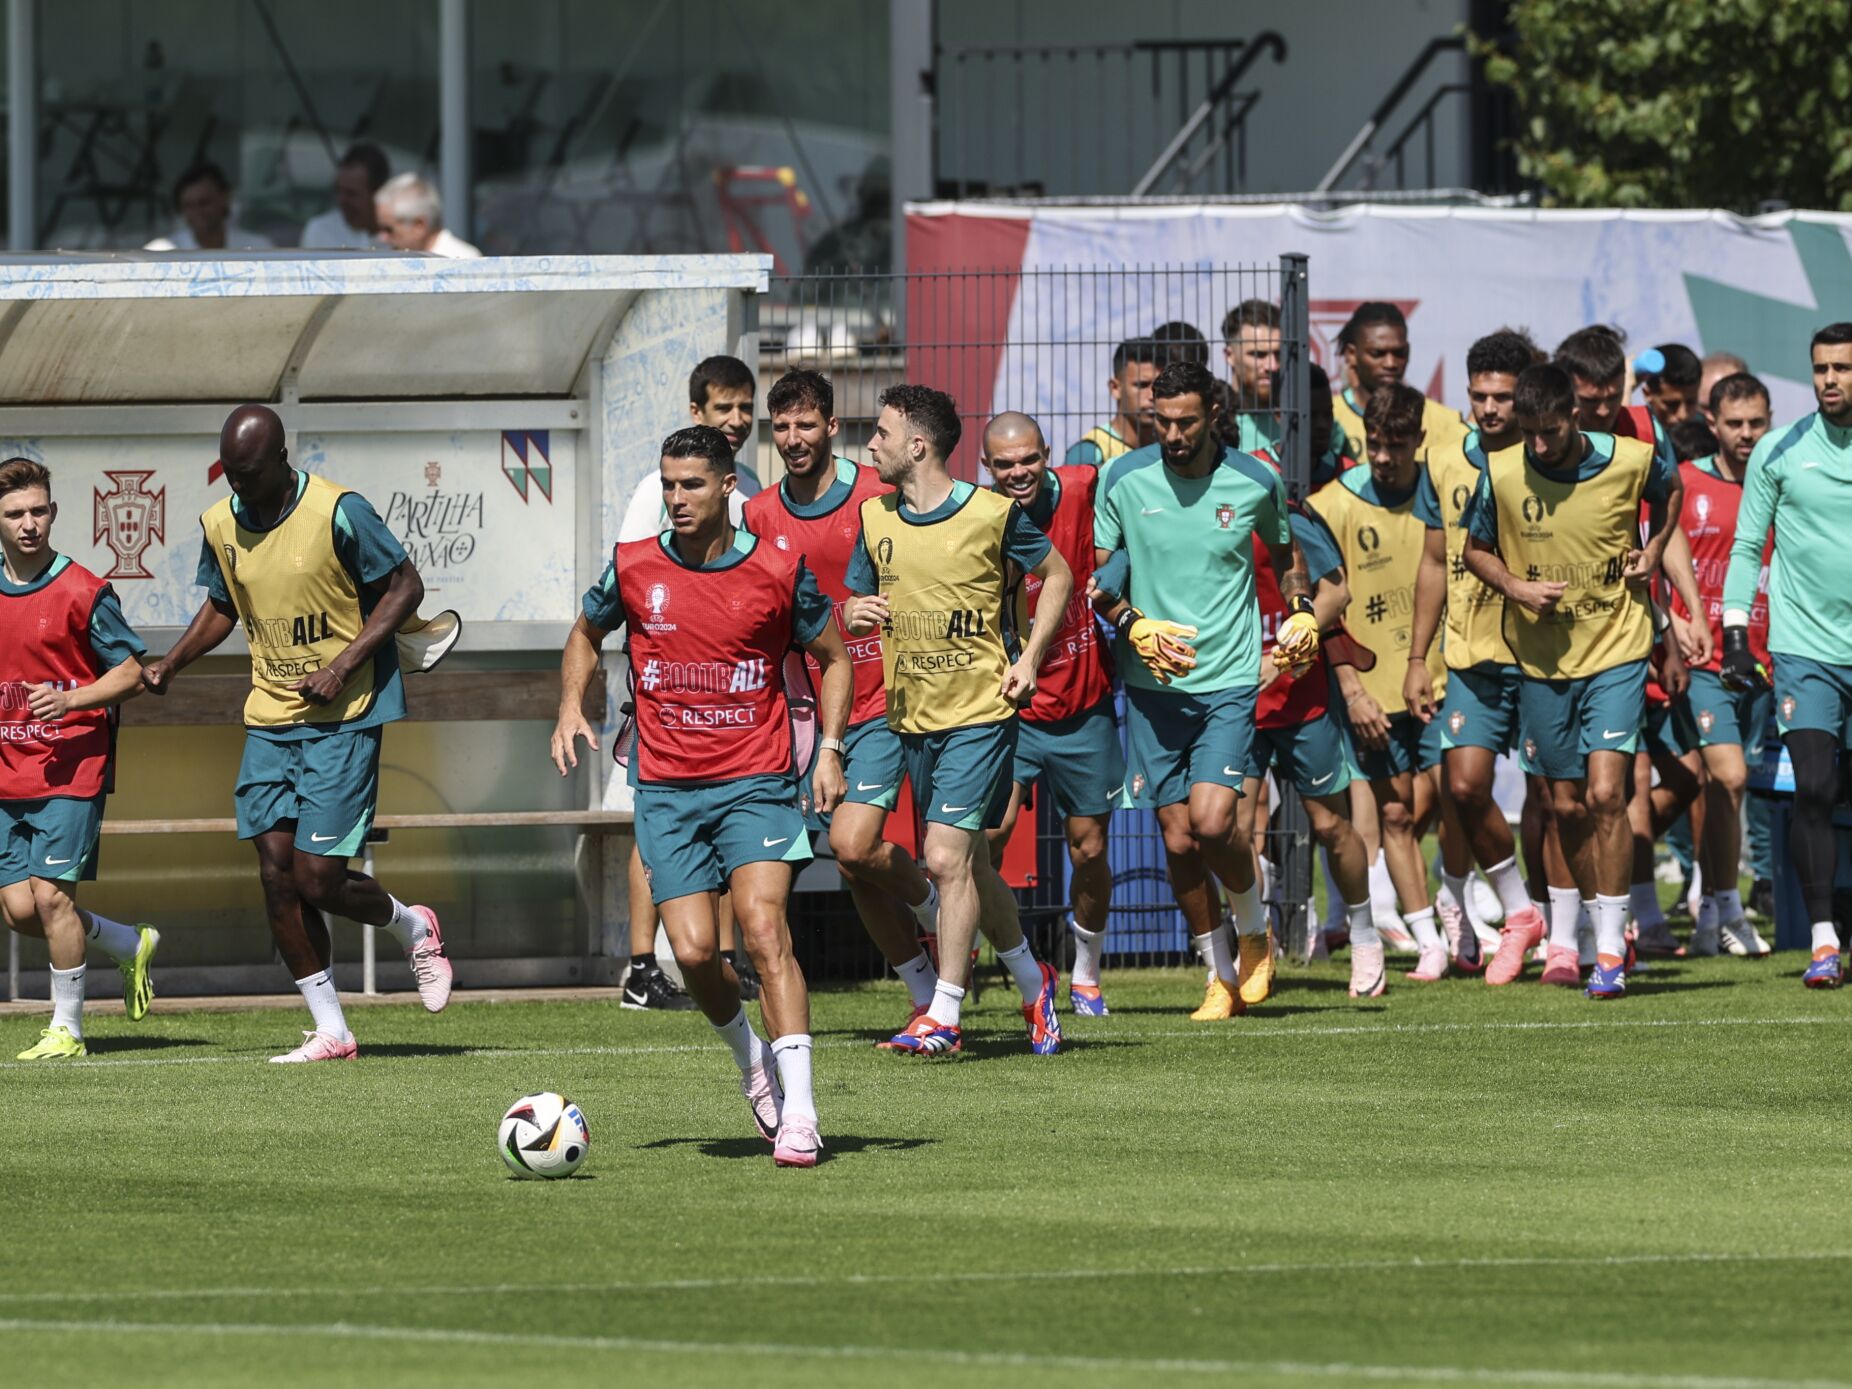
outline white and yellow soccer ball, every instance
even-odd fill
[[[552,1179],[569,1176],[583,1164],[589,1152],[589,1128],[579,1105],[556,1093],[544,1092],[521,1097],[507,1110],[500,1123],[498,1133],[498,1153],[516,1177]]]

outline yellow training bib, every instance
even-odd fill
[[[1396,506],[1384,506],[1362,494],[1365,487],[1374,490],[1368,468],[1352,468],[1308,499],[1305,505],[1325,522],[1339,544],[1351,599],[1344,618],[1347,631],[1377,656],[1374,668],[1357,672],[1365,689],[1389,717],[1408,710],[1401,691],[1410,649],[1415,587],[1427,529],[1414,511],[1415,493]],[[1426,660],[1436,700],[1443,697],[1447,670],[1437,644],[1430,647]]]
[[[1095,427],[1086,433],[1079,442],[1092,444],[1101,452],[1101,465],[1131,451],[1132,447],[1105,426],[1101,425]]]
[[[1462,514],[1478,483],[1485,460],[1476,431],[1456,445],[1432,453],[1428,467],[1430,480],[1437,495],[1446,547],[1447,581],[1444,635],[1444,658],[1449,669],[1461,670],[1484,664],[1512,665],[1512,651],[1504,634],[1502,597],[1468,570],[1463,559],[1466,537]]]
[[[359,635],[363,622],[357,586],[333,548],[335,510],[345,490],[315,475],[306,475],[306,484],[292,512],[268,532],[248,529],[238,517],[228,496],[202,515],[202,525],[249,642],[253,687],[245,706],[245,724],[258,727],[345,723],[366,713],[375,698],[373,662],[362,663],[334,702],[313,706],[288,686],[326,665]]]
[[[987,489],[972,489],[955,512],[937,521],[921,522],[901,517],[897,492],[867,499],[861,508],[864,543],[877,576],[878,590],[890,600],[890,620],[882,642],[889,725],[900,733],[927,733],[1004,721],[1018,712],[1001,695],[1001,683],[1012,661],[1015,613],[1007,595],[1003,548],[1011,501]]]
[[[1487,464],[1497,513],[1498,549],[1508,568],[1520,579],[1563,582],[1566,586],[1559,603],[1540,616],[1515,603],[1505,602],[1503,628],[1517,663],[1524,674],[1543,679],[1583,678],[1649,656],[1654,636],[1646,587],[1630,585],[1621,575],[1628,553],[1640,547],[1640,508],[1654,461],[1654,443],[1589,433],[1590,462],[1607,461],[1594,475],[1568,481],[1542,473],[1530,463],[1522,444],[1494,453]]]
[[[1424,398],[1421,426],[1425,437],[1416,458],[1425,465],[1435,456],[1457,444],[1468,432],[1468,426],[1459,413],[1430,398]],[[1334,428],[1348,443],[1349,456],[1367,464],[1366,430],[1361,413],[1361,402],[1353,402],[1353,391],[1346,389],[1333,396]]]

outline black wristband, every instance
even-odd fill
[[[1288,601],[1289,611],[1293,614],[1310,613],[1314,611],[1312,600],[1306,594],[1295,594]]]
[[[1123,637],[1135,622],[1144,618],[1144,613],[1128,604],[1113,620],[1114,631],[1117,636]]]

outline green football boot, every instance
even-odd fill
[[[140,939],[138,948],[132,958],[119,962],[119,968],[124,978],[124,996],[126,1015],[129,1021],[140,1021],[148,1012],[154,993],[150,970],[151,961],[160,941],[159,932],[151,926],[143,924],[137,927]]]
[[[28,1061],[79,1058],[88,1055],[82,1038],[73,1035],[64,1026],[53,1026],[43,1029],[40,1041],[29,1049],[18,1054],[17,1060]]]

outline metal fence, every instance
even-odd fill
[[[879,275],[844,273],[775,278],[759,311],[760,396],[788,368],[820,369],[832,379],[841,428],[836,451],[864,460],[881,390],[901,380],[930,385],[952,394],[966,429],[952,462],[955,475],[984,482],[979,456],[983,424],[999,410],[1019,409],[1038,419],[1057,462],[1090,431],[1103,425],[1134,445],[1151,442],[1148,396],[1135,400],[1114,370],[1115,352],[1127,341],[1158,339],[1167,353],[1200,359],[1225,383],[1232,379],[1225,345],[1235,307],[1256,299],[1279,307],[1279,398],[1265,405],[1229,384],[1222,402],[1227,415],[1254,418],[1277,443],[1293,495],[1303,495],[1309,480],[1307,266],[1304,256],[1286,256],[1276,265],[1027,269]],[[1161,836],[1151,812],[1121,811],[1114,816],[1109,846],[1115,881],[1107,955],[1121,964],[1171,962],[1188,953],[1187,934],[1168,887]],[[845,893],[803,894],[793,915],[800,958],[817,977],[864,978],[880,974],[881,962],[861,932]],[[1067,944],[1060,928],[1067,897],[1067,858],[1062,826],[1046,809],[1036,816],[1037,872],[1019,895],[1037,945],[1057,959]],[[1288,939],[1300,939],[1311,885],[1304,819],[1295,797],[1277,799],[1266,851],[1273,861]],[[757,454],[761,475],[769,486],[783,471],[762,417]]]

